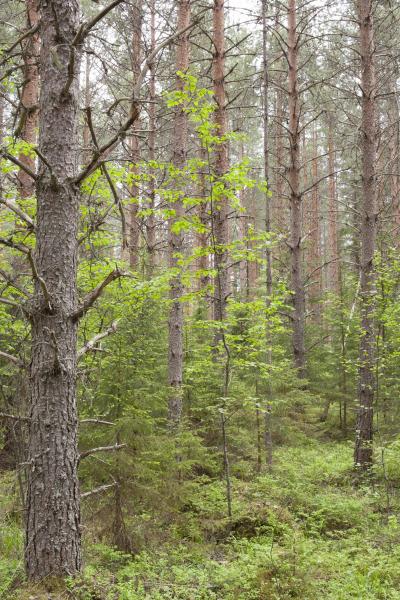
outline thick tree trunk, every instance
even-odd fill
[[[305,330],[305,295],[302,268],[302,196],[300,190],[300,135],[299,130],[300,104],[298,90],[298,44],[296,0],[289,0],[288,23],[288,30],[289,94],[288,100],[289,118],[289,129],[290,159],[288,170],[288,179],[290,190],[290,239],[289,243],[291,260],[291,280],[293,309],[292,320],[292,340],[294,363],[300,377],[305,377],[305,344],[304,340]]]
[[[362,185],[360,282],[361,328],[359,380],[359,404],[356,429],[356,437],[354,458],[356,466],[365,471],[373,462],[373,410],[375,379],[374,299],[375,291],[374,255],[377,223],[376,200],[376,177],[377,127],[375,100],[376,89],[375,88],[373,11],[372,0],[358,0],[358,13],[360,32],[361,77],[362,99],[361,145],[362,159]]]
[[[39,62],[40,42],[39,33],[35,32],[27,38],[24,44],[23,53],[24,67],[23,72],[24,80],[21,99],[22,110],[21,121],[22,126],[21,131],[21,139],[30,144],[36,143],[38,120],[39,75],[38,60]],[[26,198],[32,196],[35,191],[35,181],[21,168],[18,173],[18,184],[21,198]],[[27,28],[28,30],[37,25],[39,20],[38,5],[38,0],[27,0],[26,4],[27,8]],[[22,153],[18,160],[32,171],[35,171],[35,159]]]
[[[79,220],[79,191],[72,181],[76,175],[79,157],[78,148],[78,113],[80,49],[76,47],[73,65],[73,80],[69,75],[71,60],[71,46],[80,25],[79,1],[75,0],[54,0],[50,3],[42,3],[41,37],[42,41],[40,64],[41,78],[39,148],[52,168],[41,166],[37,187],[37,238],[35,260],[37,273],[32,311],[32,354],[30,374],[31,393],[28,470],[25,561],[27,574],[30,579],[41,580],[48,576],[57,577],[76,573],[81,567],[81,540],[79,503],[76,396],[76,352],[77,324],[72,315],[77,307],[77,232]]]
[[[184,208],[181,196],[177,194],[176,202],[172,205],[176,215],[170,220],[169,243],[170,267],[177,270],[170,283],[170,291],[171,307],[169,319],[169,359],[168,363],[170,392],[169,399],[169,423],[177,426],[181,420],[182,406],[183,354],[183,306],[181,299],[183,292],[183,287],[181,275],[179,271],[179,259],[183,252],[184,238],[182,232],[175,232],[173,226],[184,217]],[[174,141],[173,164],[178,169],[184,169],[187,159],[188,125],[187,112],[181,107],[176,108],[174,122]],[[177,41],[177,50],[176,63],[177,71],[185,73],[189,66],[189,45],[188,34],[186,31]],[[186,30],[190,23],[190,0],[178,0],[178,6],[177,31]],[[184,82],[178,75],[176,85],[178,91],[184,91]],[[185,182],[179,178],[181,185]]]
[[[213,201],[212,213],[212,221],[215,268],[217,272],[214,295],[214,320],[223,322],[226,312],[226,305],[229,294],[228,255],[226,247],[229,240],[228,207],[227,198],[220,198],[217,202]],[[224,21],[224,0],[214,0],[213,13],[213,41],[214,45],[213,66],[213,86],[217,107],[215,112],[216,136],[223,137],[227,132],[226,100],[224,76],[225,64],[225,51],[224,44],[225,40]],[[215,171],[217,177],[221,177],[229,170],[228,145],[226,141],[216,146]]]

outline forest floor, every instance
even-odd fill
[[[377,463],[376,474],[372,481],[356,487],[352,467],[352,442],[334,440],[328,426],[306,418],[303,422],[291,425],[290,443],[275,448],[273,472],[233,479],[233,519],[227,519],[223,483],[202,478],[180,518],[149,542],[149,546],[133,557],[90,539],[90,531],[85,537],[85,570],[80,580],[67,582],[65,591],[44,593],[42,589],[12,585],[22,574],[21,558],[22,534],[14,504],[14,474],[2,473],[0,495],[0,600],[33,600],[71,598],[79,600],[283,600],[296,598],[303,600],[367,600],[400,599],[400,537],[398,485],[400,469],[396,452],[387,452],[384,465]]]

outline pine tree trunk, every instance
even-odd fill
[[[207,200],[207,189],[204,171],[204,167],[202,167],[199,177],[199,196],[203,200],[198,207],[198,217],[200,222],[204,227],[205,231],[196,232],[196,247],[201,249],[202,253],[198,258],[196,262],[196,270],[200,271],[201,275],[197,281],[197,291],[204,290],[209,284],[209,277],[206,273],[209,268],[209,257],[206,252],[209,240],[208,241],[210,221],[208,213],[209,207]],[[203,163],[207,163],[207,153],[205,147],[200,147],[200,159]]]
[[[40,580],[48,576],[58,577],[76,573],[81,567],[81,540],[79,503],[76,393],[77,323],[71,316],[77,308],[77,238],[79,218],[79,190],[72,181],[78,170],[78,115],[80,50],[76,47],[73,65],[73,81],[69,83],[69,69],[71,54],[71,46],[80,24],[79,2],[75,0],[53,0],[51,4],[42,2],[41,28],[42,40],[40,64],[41,79],[39,148],[52,169],[42,165],[37,185],[37,240],[34,258],[41,282],[36,278],[32,315],[32,354],[30,374],[31,395],[29,443],[25,562],[29,579]]]
[[[22,110],[21,121],[22,125],[21,134],[21,139],[30,144],[36,143],[36,132],[38,124],[39,71],[38,64],[40,48],[40,39],[37,31],[26,38],[23,49],[23,55],[24,65],[23,74],[24,80],[21,99]],[[18,184],[21,198],[26,198],[32,196],[35,190],[35,181],[21,168],[18,173]],[[27,9],[27,28],[28,30],[38,24],[39,17],[38,10],[38,0],[27,0],[26,5]],[[19,160],[32,171],[35,171],[35,159],[20,153]]]
[[[229,238],[228,213],[228,203],[226,198],[221,198],[216,205],[214,201],[212,211],[214,246],[215,250],[214,265],[217,272],[214,295],[214,320],[223,322],[226,312],[226,305],[229,294],[228,255],[226,248]],[[214,0],[213,13],[213,38],[214,46],[213,69],[213,85],[216,103],[215,122],[217,128],[216,135],[222,138],[227,132],[226,100],[224,79],[225,59],[224,0]],[[228,145],[226,141],[217,146],[215,153],[215,171],[217,177],[221,177],[229,170]]]
[[[129,189],[130,197],[130,202],[128,210],[129,234],[129,263],[132,270],[137,270],[139,259],[140,228],[138,220],[139,203],[140,189],[135,180]],[[142,0],[136,0],[132,7],[132,25],[133,29],[132,42],[132,63],[133,85],[135,85],[140,74],[141,66],[141,46],[142,24]],[[140,127],[140,122],[138,118],[132,126],[132,135],[130,139],[130,158],[131,162],[130,169],[135,178],[138,174],[138,164],[140,160],[140,141],[137,132]]]
[[[92,145],[91,141],[91,137],[89,125],[87,119],[85,119],[83,130],[83,142],[82,163],[84,164],[88,163],[91,157]],[[90,78],[91,62],[90,55],[89,53],[86,54],[85,69],[85,90],[84,92],[85,104],[84,108],[87,108],[91,106],[91,93]]]
[[[149,183],[149,207],[152,212],[149,216],[146,223],[147,244],[148,252],[148,275],[151,276],[156,265],[156,232],[156,221],[154,212],[155,208],[155,182],[152,176]],[[152,162],[156,160],[156,151],[155,153],[156,140],[156,70],[154,61],[151,62],[150,69],[149,94],[150,105],[149,106],[149,131],[148,142],[149,148],[148,153],[149,161]],[[154,52],[156,45],[155,16],[155,1],[151,0],[150,5],[150,31],[151,43],[150,52]]]
[[[289,97],[288,101],[289,117],[289,129],[290,159],[288,171],[288,179],[290,190],[290,240],[289,244],[291,259],[291,280],[293,309],[292,320],[292,340],[294,363],[300,377],[305,377],[305,344],[304,339],[305,331],[305,295],[302,268],[302,198],[300,191],[300,141],[299,126],[300,106],[298,90],[298,44],[296,0],[290,0],[288,16],[288,50],[289,72]]]
[[[335,156],[335,149],[333,135],[333,116],[329,114],[328,119],[328,172],[330,175],[328,181],[328,259],[329,263],[327,268],[328,288],[330,291],[339,297],[340,295],[340,268],[337,223],[338,223],[338,209],[336,193]]]
[[[173,225],[184,217],[184,207],[180,195],[172,206],[175,213],[174,218],[170,220],[169,243],[170,267],[177,270],[176,274],[171,278],[170,291],[171,306],[169,320],[169,359],[168,363],[170,392],[169,401],[169,423],[177,426],[181,420],[182,406],[183,354],[183,306],[181,299],[183,292],[183,287],[179,264],[179,258],[182,254],[184,241],[183,233],[174,231]],[[184,169],[187,160],[188,120],[185,110],[181,107],[176,108],[174,122],[174,141],[173,164],[178,169]],[[176,71],[185,73],[189,66],[189,44],[187,31],[177,41]],[[186,30],[190,23],[190,0],[178,0],[178,6],[177,31]],[[182,78],[177,76],[176,85],[178,91],[183,91],[184,85]],[[185,183],[179,179],[181,185]]]
[[[269,82],[268,65],[267,42],[267,0],[262,0],[263,51],[263,139],[264,161],[264,175],[265,179],[269,184]],[[266,391],[267,400],[264,410],[264,444],[266,452],[266,464],[270,470],[272,466],[273,453],[271,425],[272,407],[271,403],[272,395],[272,388],[271,381],[269,378]],[[272,254],[271,249],[267,246],[266,253],[266,306],[269,307],[272,299],[273,287]],[[266,329],[266,361],[268,365],[272,365],[273,360],[272,349],[272,339],[270,323],[267,320]],[[267,191],[265,198],[265,229],[267,234],[271,232],[271,199]],[[257,383],[256,385],[256,393],[258,396]]]
[[[264,169],[264,178],[269,183],[269,94],[269,81],[268,66],[267,43],[267,0],[262,0],[262,14],[263,36],[263,147]],[[273,281],[272,276],[272,253],[270,247],[267,245],[266,254],[266,292],[267,298],[271,298]],[[268,235],[271,231],[271,199],[268,192],[265,195],[265,230]]]
[[[309,264],[310,268],[309,297],[315,322],[319,323],[321,319],[321,294],[322,290],[321,243],[320,201],[318,185],[315,185],[319,177],[318,164],[318,154],[317,133],[314,126],[313,137],[312,179],[313,185],[311,196],[310,225],[310,241]]]
[[[377,128],[375,98],[376,91],[375,73],[373,56],[375,49],[374,43],[373,10],[371,0],[359,0],[358,9],[360,32],[360,40],[359,47],[361,58],[362,113],[361,134],[362,172],[361,236],[360,283],[361,327],[359,381],[359,405],[357,418],[354,460],[356,465],[365,471],[373,463],[373,410],[375,379],[374,299],[375,291],[374,255],[377,223],[376,200],[376,176]]]

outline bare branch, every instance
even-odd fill
[[[29,293],[13,279],[11,277],[7,272],[2,269],[0,269],[0,275],[8,285],[8,286],[12,287],[26,297],[29,297]]]
[[[103,161],[100,166],[101,169],[106,178],[112,193],[114,201],[118,208],[120,214],[122,226],[122,244],[123,248],[126,248],[128,244],[125,211],[116,188],[112,179],[108,171],[106,164]],[[88,107],[85,109],[87,117],[87,122],[95,148],[99,151],[99,147],[96,134],[94,128],[92,118],[91,109],[92,108]]]
[[[14,164],[27,173],[30,177],[36,181],[37,179],[37,175],[28,167],[18,159],[3,149],[0,149],[0,155]]]
[[[78,360],[83,357],[87,353],[96,350],[95,345],[101,340],[107,337],[116,331],[118,323],[118,321],[114,321],[108,329],[100,333],[95,336],[84,345],[78,352]]]
[[[45,300],[47,304],[48,311],[51,313],[53,310],[50,295],[47,288],[46,284],[43,278],[39,276],[33,256],[30,249],[27,255],[30,264],[34,279],[38,282],[42,290]]]
[[[34,221],[19,207],[17,203],[10,199],[6,199],[0,198],[0,204],[3,204],[18,216],[27,224],[29,228],[34,229],[35,227]]]
[[[128,276],[129,274],[122,271],[117,267],[114,271],[110,272],[108,276],[93,290],[86,296],[76,312],[72,316],[72,320],[77,320],[84,316],[94,303],[100,296],[105,288],[111,283],[115,280],[119,278],[124,276]]]
[[[115,483],[104,485],[87,492],[81,494],[80,497],[82,499],[87,498],[94,495],[102,492],[115,487],[118,485],[117,482],[113,482]]]
[[[80,461],[85,458],[97,453],[109,452],[118,451],[126,447],[126,444],[116,444],[112,446],[106,446],[94,448],[83,452],[79,455],[79,461]]]
[[[89,419],[84,419],[80,421],[80,424],[84,424],[88,423],[93,424],[97,424],[110,426],[114,426],[116,424],[115,423],[101,419],[97,418],[87,418]]]
[[[25,366],[22,360],[14,356],[2,351],[0,351],[0,358],[3,358],[16,365],[21,368],[22,368]]]
[[[149,54],[144,63],[132,94],[131,103],[130,114],[128,118],[115,135],[110,138],[106,143],[95,151],[92,159],[76,178],[74,183],[79,184],[95,170],[97,169],[102,161],[109,152],[111,152],[131,126],[135,123],[139,116],[141,111],[140,94],[143,83],[146,76],[150,69],[155,58],[160,52],[177,38],[181,37],[184,33],[197,25],[203,15],[209,8],[207,7],[188,27],[176,32],[167,38],[162,42]]]
[[[82,43],[85,38],[94,27],[114,8],[118,5],[125,0],[115,0],[112,2],[102,10],[90,21],[82,26],[78,32],[73,43],[74,46],[76,46],[81,43]]]
[[[31,35],[32,35],[37,31],[39,27],[39,23],[37,23],[30,29],[25,32],[14,42],[12,46],[11,46],[6,50],[4,52],[5,55],[10,54],[16,46],[20,44],[23,40]]]
[[[19,421],[30,422],[31,420],[29,417],[23,416],[14,415],[0,412],[0,419],[10,420]]]

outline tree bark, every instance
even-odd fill
[[[138,219],[140,189],[138,183],[134,180],[129,190],[130,196],[130,202],[128,210],[129,234],[129,263],[132,270],[137,270],[138,266],[139,252],[140,230]],[[142,25],[142,0],[136,0],[132,7],[132,25],[133,29],[132,42],[132,64],[133,84],[135,86],[141,70],[141,47]],[[140,122],[137,118],[132,126],[132,134],[130,140],[130,171],[135,178],[138,174],[138,164],[140,160],[140,141],[137,133],[140,126]]]
[[[340,268],[338,238],[338,209],[336,191],[335,158],[335,148],[333,136],[333,116],[329,114],[328,119],[328,171],[329,175],[328,184],[328,259],[329,263],[327,268],[328,288],[330,291],[339,297],[341,292],[340,287]]]
[[[288,11],[288,55],[289,71],[288,92],[290,160],[288,170],[288,181],[290,189],[290,239],[289,244],[290,252],[292,299],[293,306],[292,323],[292,342],[294,363],[300,377],[305,377],[305,344],[304,340],[305,318],[305,295],[302,268],[302,196],[300,190],[300,135],[299,131],[300,105],[298,89],[298,44],[296,0],[289,0]]]
[[[212,214],[212,223],[214,242],[214,265],[217,272],[214,295],[214,320],[223,321],[226,314],[226,306],[229,293],[228,256],[226,246],[229,240],[228,209],[228,203],[226,198],[221,198],[217,202],[213,201]],[[224,0],[214,0],[213,11],[213,39],[214,47],[212,76],[215,99],[217,107],[215,113],[216,135],[221,138],[227,134],[226,97],[225,90],[225,49],[224,12]],[[229,170],[228,144],[225,140],[217,146],[215,153],[215,172],[217,177],[222,177]]]
[[[148,274],[150,277],[156,265],[156,221],[154,213],[155,207],[155,182],[153,176],[149,183],[149,207],[152,212],[149,216],[146,223],[147,244],[148,252]],[[149,134],[148,138],[149,150],[149,161],[155,161],[156,157],[155,149],[156,143],[156,73],[155,62],[153,61],[150,67],[149,96],[150,103],[149,108]],[[156,45],[155,5],[154,0],[150,1],[150,27],[151,45],[150,52],[154,52]]]
[[[91,135],[89,126],[87,118],[85,120],[83,130],[83,145],[82,160],[83,164],[89,163],[92,153],[92,146]],[[91,106],[91,91],[90,80],[91,62],[90,55],[89,53],[86,54],[85,69],[85,104],[84,108],[87,108]]]
[[[40,48],[40,40],[39,33],[35,32],[26,38],[23,49],[23,57],[24,63],[23,74],[24,80],[21,99],[22,110],[21,121],[22,125],[21,134],[21,139],[30,144],[35,144],[37,136],[38,118],[39,78],[39,73],[38,64]],[[18,185],[21,198],[26,198],[32,196],[35,191],[35,181],[21,168],[18,173]],[[37,25],[39,20],[39,13],[38,0],[27,0],[26,4],[27,10],[27,28],[28,30]],[[20,162],[35,173],[35,159],[24,154],[20,154],[19,158]]]
[[[30,374],[31,391],[25,560],[28,579],[41,580],[47,576],[60,577],[78,572],[81,566],[81,541],[79,500],[76,402],[77,322],[72,316],[77,308],[77,234],[79,219],[79,189],[73,182],[78,166],[78,114],[80,47],[73,49],[72,44],[80,25],[79,0],[54,0],[50,3],[42,2],[40,71],[41,75],[39,148],[52,168],[42,165],[37,183],[37,240],[34,258],[38,275],[42,281],[36,279],[32,312],[32,354]]]
[[[316,184],[319,176],[318,163],[318,153],[317,132],[314,123],[313,140],[312,177],[313,188],[311,194],[311,205],[309,222],[310,230],[310,237],[309,264],[310,268],[309,295],[309,299],[311,303],[311,308],[313,312],[313,320],[318,323],[321,321],[321,305],[322,277],[321,238],[320,203],[319,188]]]
[[[170,282],[170,294],[171,306],[169,320],[169,359],[168,363],[170,392],[169,399],[169,424],[176,426],[180,423],[182,411],[183,352],[183,306],[181,299],[183,292],[183,287],[179,264],[179,260],[183,252],[184,238],[182,231],[174,231],[173,226],[184,217],[184,205],[179,191],[172,207],[176,215],[170,220],[169,245],[170,267],[176,270]],[[178,169],[182,169],[186,166],[187,156],[188,130],[188,117],[183,107],[176,107],[174,121],[174,141],[173,164]],[[185,73],[189,66],[189,48],[188,31],[177,39],[176,65],[177,71]],[[188,29],[190,22],[190,6],[191,0],[178,0],[177,6],[178,10],[177,31]],[[181,77],[177,76],[176,87],[178,91],[183,92],[184,88],[184,82]],[[183,178],[179,178],[179,183],[184,185]]]
[[[359,48],[361,59],[362,114],[361,131],[362,179],[361,228],[360,287],[361,321],[360,359],[359,374],[358,409],[354,458],[356,466],[365,472],[372,463],[373,457],[373,410],[375,379],[375,343],[374,320],[375,277],[374,266],[374,258],[377,222],[376,199],[376,176],[377,126],[375,100],[375,79],[374,56],[375,51],[372,0],[358,0],[358,13],[360,33]]]
[[[206,180],[203,166],[199,175],[199,195],[202,200],[198,207],[198,219],[206,231],[196,232],[196,247],[201,249],[202,253],[198,258],[196,262],[196,270],[200,271],[201,274],[197,281],[197,291],[204,290],[209,284],[210,277],[206,273],[209,268],[209,257],[206,253],[208,242],[210,221],[208,212],[209,208],[209,204],[207,200],[207,191]],[[205,147],[200,147],[200,159],[205,165],[207,162],[207,155]]]
[[[263,147],[264,169],[264,178],[269,183],[269,115],[268,111],[269,107],[269,82],[268,65],[267,42],[267,0],[262,0],[262,14],[263,36]],[[270,246],[266,247],[266,291],[267,299],[271,298],[273,281],[272,276],[272,254]],[[265,229],[267,234],[271,234],[271,199],[268,192],[265,193]]]

